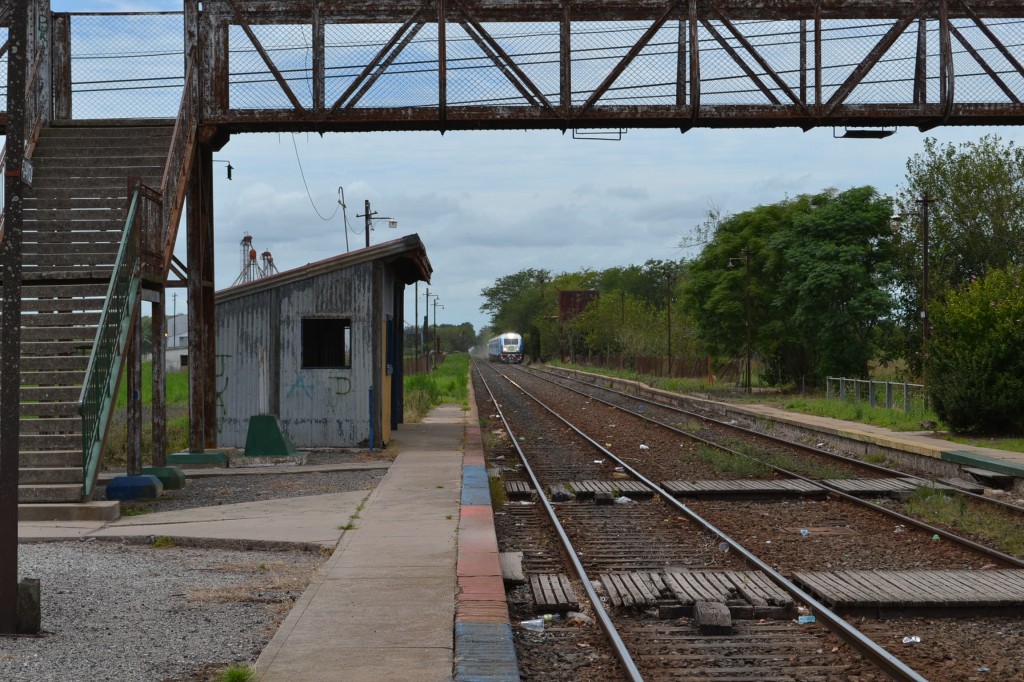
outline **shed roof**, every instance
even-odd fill
[[[425,247],[417,233],[401,238],[307,264],[302,266],[221,290],[216,293],[216,301],[222,302],[278,287],[367,262],[380,261],[394,266],[397,278],[405,284],[421,281],[430,282],[432,269]]]

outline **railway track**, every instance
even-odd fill
[[[763,499],[701,499],[682,504],[666,488],[665,481],[693,481],[716,470],[700,457],[700,445],[684,442],[685,431],[675,431],[666,443],[663,426],[609,415],[608,408],[549,384],[545,401],[585,423],[594,437],[588,438],[533,401],[488,364],[474,372],[478,399],[491,394],[498,408],[481,405],[481,414],[491,414],[489,457],[510,499],[495,516],[503,551],[521,552],[524,583],[509,594],[514,618],[526,621],[542,612],[566,614],[579,608],[594,621],[575,628],[557,621],[540,633],[519,630],[517,645],[525,678],[559,679],[562,652],[585,668],[562,679],[954,679],[941,670],[912,668],[835,614],[827,604],[853,614],[871,609],[835,595],[852,580],[870,593],[872,579],[888,586],[888,614],[902,613],[893,598],[894,584],[912,570],[935,591],[945,581],[968,574],[1017,579],[1015,570],[993,571],[998,566],[1017,566],[1014,559],[941,535],[939,543],[919,527],[899,523],[830,489],[821,496],[760,494]],[[594,624],[602,624],[623,647],[617,654],[598,646]],[[760,481],[791,481],[772,469]],[[743,478],[732,476],[717,480],[734,490]],[[562,536],[574,549],[556,549]],[[853,572],[884,571],[869,579]],[[715,629],[724,609],[727,628]],[[917,610],[928,611],[927,599],[918,599]],[[800,623],[800,616],[815,616],[814,623]],[[610,661],[621,661],[612,677]],[[607,617],[598,614],[602,603],[608,607]],[[908,583],[908,592],[924,590]]]
[[[968,536],[980,543],[1019,558],[1024,558],[1024,546],[1018,528],[1024,521],[1024,507],[982,493],[983,488],[964,481],[926,476],[919,471],[866,461],[854,457],[774,436],[733,423],[727,423],[686,407],[684,396],[666,396],[658,392],[646,392],[636,395],[564,374],[547,370],[518,368],[523,371],[604,403],[672,428],[682,429],[714,446],[735,450],[788,476],[794,475],[825,482],[827,486],[839,492],[877,494],[881,487],[859,481],[844,484],[844,479],[889,479],[890,493],[884,496],[881,503],[946,531]],[[949,513],[928,512],[938,503],[956,511],[952,524],[942,521]]]

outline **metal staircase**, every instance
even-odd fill
[[[79,502],[88,488],[83,459],[82,418],[79,413],[79,401],[99,322],[105,307],[128,213],[129,179],[135,177],[148,186],[160,187],[174,130],[172,124],[110,125],[110,121],[93,125],[81,122],[42,129],[35,151],[33,183],[24,200],[19,502]],[[117,348],[118,370],[123,349]]]

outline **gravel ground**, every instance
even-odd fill
[[[41,579],[43,635],[35,637],[0,638],[0,680],[7,682],[75,682],[114,681],[195,682],[212,679],[226,666],[252,664],[327,556],[315,551],[243,551],[236,549],[198,548],[88,540],[19,545],[19,576]],[[158,500],[132,504],[135,512],[162,511],[375,488],[385,469],[314,473],[280,473],[292,467],[282,466],[264,474],[190,479],[184,490],[170,491]],[[321,451],[310,455],[307,464],[366,461],[366,453]],[[391,459],[378,454],[371,459]]]

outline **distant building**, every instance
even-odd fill
[[[572,320],[584,311],[587,306],[599,297],[599,291],[595,290],[567,290],[559,292],[559,320],[563,322],[567,322]]]
[[[355,446],[371,442],[378,447],[390,440],[391,430],[402,422],[404,286],[421,280],[429,283],[432,269],[420,236],[411,235],[262,278],[217,292],[216,303],[218,446],[244,447],[250,416],[274,413],[295,447]]]
[[[180,314],[167,318],[165,327],[166,337],[165,370],[169,372],[180,370],[188,366],[188,314]]]

